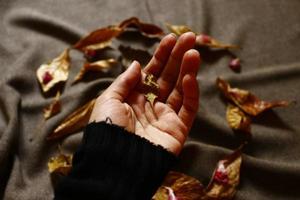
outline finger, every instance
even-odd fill
[[[184,83],[182,84],[183,90],[183,103],[178,113],[178,116],[182,121],[188,128],[189,131],[191,127],[194,119],[198,110],[199,102],[199,91],[198,84],[196,78],[196,76],[188,74],[186,75],[185,75],[182,82]]]
[[[159,45],[152,58],[145,68],[144,69],[145,72],[148,73],[152,74],[157,77],[158,77],[166,64],[173,48],[175,46],[176,42],[177,39],[175,34],[171,33],[172,34],[169,34],[162,39]]]
[[[174,86],[177,80],[184,53],[195,46],[195,34],[191,32],[187,32],[180,36],[175,46],[172,51],[165,67],[159,77],[157,81],[160,87],[160,90],[159,101],[165,102],[166,98],[168,97]]]
[[[180,70],[179,76],[177,80],[176,85],[167,99],[166,103],[167,103],[177,114],[182,104],[183,96],[183,92],[182,87],[183,77],[188,74],[195,76],[196,76],[199,68],[200,62],[200,56],[197,50],[191,49],[184,54],[183,59]]]
[[[110,98],[114,98],[119,100],[123,102],[133,88],[135,88],[141,77],[141,68],[140,64],[136,61],[133,61],[133,62],[128,69],[119,76],[110,86],[106,91],[107,97]]]

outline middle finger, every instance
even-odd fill
[[[169,58],[166,65],[157,81],[159,85],[160,89],[160,93],[158,99],[160,101],[165,102],[167,98],[168,97],[177,81],[180,70],[180,68],[184,53],[195,46],[195,34],[191,32],[187,32],[180,36],[174,48],[173,49]]]

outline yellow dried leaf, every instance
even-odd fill
[[[170,32],[174,33],[178,36],[182,35],[182,34],[190,31],[192,30],[188,27],[184,25],[173,25],[166,23],[166,26]]]
[[[163,186],[159,187],[155,194],[152,198],[152,200],[169,200],[168,197],[169,197],[167,188]]]
[[[144,85],[149,87],[153,90],[156,91],[154,90],[159,89],[159,84],[158,86],[157,81],[155,77],[153,77],[155,76],[151,74],[147,74],[144,81],[143,82]]]
[[[51,174],[55,174],[68,175],[69,171],[70,172],[72,165],[72,160],[73,156],[71,155],[67,155],[60,153],[58,156],[50,158],[49,162],[48,163],[48,170]]]
[[[149,93],[145,94],[145,96],[148,102],[150,102],[151,106],[153,107],[155,101],[158,96],[153,93]]]
[[[59,98],[60,100],[60,92],[57,92],[56,97],[55,97],[53,102],[43,110],[44,112],[44,118],[47,119],[51,118],[53,116],[61,111],[61,104]]]
[[[49,140],[60,138],[64,136],[69,135],[75,132],[80,130],[86,126],[88,122],[93,108],[95,103],[96,99],[93,99],[78,109],[73,112],[62,122],[61,123],[47,138]]]
[[[45,92],[49,91],[52,87],[56,85],[57,83],[66,81],[68,79],[70,64],[69,49],[66,49],[56,58],[52,60],[49,64],[42,64],[38,69],[36,73],[37,77],[42,88],[43,92]]]
[[[86,73],[90,71],[97,72],[107,70],[112,67],[116,65],[118,62],[114,59],[107,59],[105,60],[101,60],[91,63],[87,63],[82,67],[80,71],[76,76],[74,80],[74,82],[77,82],[81,80]]]
[[[227,107],[226,118],[229,125],[233,130],[242,131],[248,133],[250,133],[251,120],[249,116],[248,116],[238,107],[231,104],[230,103]]]

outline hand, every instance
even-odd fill
[[[155,144],[160,145],[176,155],[180,153],[198,109],[199,99],[198,83],[196,77],[200,62],[200,56],[198,52],[192,49],[195,44],[195,34],[190,32],[182,35],[177,39],[174,34],[169,34],[163,38],[149,63],[142,71],[139,63],[134,61],[128,69],[117,78],[103,94],[98,97],[89,122],[96,121],[104,121],[109,117],[112,121],[112,123],[122,127],[131,132],[145,138]],[[145,74],[153,74],[157,79],[159,86],[159,96],[152,106],[146,99],[143,93],[138,89]]]

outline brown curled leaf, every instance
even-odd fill
[[[44,108],[43,112],[44,110],[44,118],[47,119],[48,119],[55,115],[61,111],[61,104],[59,98],[60,100],[60,92],[57,92],[56,96],[51,104],[45,108]]]
[[[103,49],[110,46],[111,44],[112,39],[116,38],[117,37],[124,32],[128,28],[134,28],[138,30],[142,34],[148,37],[158,37],[164,34],[162,29],[155,25],[141,22],[138,18],[134,17],[122,21],[118,26],[114,25],[98,29],[92,32],[78,41],[73,47],[83,52],[88,56],[90,57],[89,53],[95,54],[94,53],[95,51]]]
[[[245,114],[240,108],[231,104],[230,103],[227,107],[226,118],[229,125],[233,130],[241,131],[246,133],[250,133],[251,131],[251,121],[250,117]]]
[[[124,31],[125,31],[126,28],[134,28],[138,30],[141,34],[147,37],[154,38],[162,36],[164,34],[163,30],[159,27],[153,24],[141,22],[138,18],[134,17],[132,17],[130,18],[125,20],[120,23],[118,27]]]
[[[88,123],[91,113],[95,103],[96,99],[93,99],[67,116],[67,118],[61,122],[61,124],[46,138],[49,140],[57,139],[73,133],[80,130],[85,127]]]
[[[72,160],[73,156],[69,154],[64,154],[60,153],[58,156],[52,157],[50,159],[48,163],[48,171],[52,174],[58,174],[66,176],[70,172],[72,165]]]
[[[69,49],[65,49],[60,55],[47,64],[42,64],[38,69],[36,73],[38,80],[41,85],[43,92],[47,92],[48,91],[58,83],[61,82],[65,82],[68,78],[69,73],[70,63]]]
[[[220,78],[217,78],[216,83],[218,87],[225,97],[230,100],[236,105],[240,108],[246,113],[252,116],[256,116],[265,111],[275,107],[283,107],[287,106],[291,103],[287,101],[275,101],[269,102],[261,100],[258,98],[253,94],[246,90],[244,90],[237,88],[231,88],[231,87],[228,82],[225,81]]]
[[[212,37],[205,34],[200,34],[196,36],[196,44],[200,46],[204,46],[212,48],[223,49],[238,49],[239,47],[240,46],[230,44],[226,44],[221,42],[217,40]]]
[[[115,26],[108,26],[110,27],[101,28],[94,31],[89,34],[78,41],[73,47],[84,52],[84,51],[91,50],[97,50],[102,49],[110,45],[112,39],[118,36],[122,33],[123,30],[119,27]]]
[[[166,26],[170,32],[176,34],[178,36],[182,35],[183,33],[190,32],[191,30],[190,28],[184,25],[173,25],[166,23]]]
[[[87,72],[99,72],[103,71],[108,70],[112,67],[116,65],[118,62],[114,59],[108,59],[104,60],[100,60],[95,62],[89,63],[85,63],[84,65],[74,79],[74,82],[77,82],[81,80]]]
[[[156,193],[152,198],[154,200],[199,200],[204,194],[204,190],[203,186],[200,181],[192,177],[185,175],[185,174],[173,171],[170,171],[166,177],[163,183]]]
[[[239,183],[240,179],[240,169],[242,161],[241,150],[242,146],[237,150],[233,152],[233,153],[223,160],[219,161],[215,170],[213,174],[213,176],[210,182],[205,191],[205,195],[202,199],[208,200],[213,199],[223,200],[232,199],[236,193],[237,187]]]

